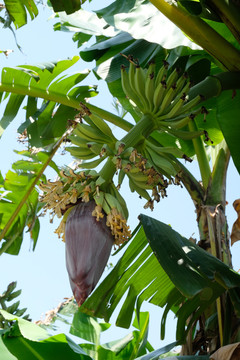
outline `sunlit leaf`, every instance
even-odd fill
[[[29,96],[33,98],[33,100],[27,102],[27,116],[34,116],[34,110],[36,110],[36,102],[35,98],[41,98],[51,102],[65,105],[65,106],[73,108],[79,108],[80,102],[87,98],[94,96],[97,94],[95,90],[92,86],[79,86],[89,73],[88,71],[79,72],[70,76],[60,74],[76,63],[80,58],[76,56],[69,60],[62,60],[57,62],[53,62],[38,64],[32,66],[28,65],[20,66],[13,68],[3,68],[0,87],[0,91],[5,91],[6,94],[11,93],[10,98],[5,100],[9,102],[7,103],[5,111],[1,120],[0,121],[0,136],[16,115],[25,96]]]
[[[35,185],[42,179],[44,180],[43,173],[47,165],[52,166],[58,173],[58,168],[51,159],[51,153],[38,152],[35,156],[26,151],[21,153],[29,157],[31,161],[20,160],[13,164],[13,168],[16,172],[9,170],[6,175],[2,187],[3,194],[0,200],[0,215],[1,245],[0,252],[7,252],[11,254],[18,254],[22,243],[24,229],[28,229],[33,241],[33,248],[35,248],[39,232],[39,226],[38,213],[43,205],[39,204],[38,195]]]
[[[34,1],[32,0],[4,0],[5,5],[10,17],[14,24],[16,28],[18,28],[26,24],[27,22],[27,14],[29,14],[32,21],[38,14],[38,10]]]

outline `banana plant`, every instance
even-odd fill
[[[123,294],[128,289],[128,296],[119,315],[119,325],[130,326],[132,313],[136,302],[138,317],[142,301],[147,299],[159,306],[167,305],[162,322],[163,337],[167,312],[173,310],[178,317],[177,340],[183,344],[182,355],[209,354],[218,347],[237,340],[239,309],[239,275],[232,271],[225,209],[226,203],[225,194],[226,176],[230,153],[239,170],[238,141],[229,141],[238,135],[239,126],[234,117],[239,112],[239,59],[238,28],[233,9],[206,2],[180,2],[176,6],[160,0],[151,3],[139,0],[125,4],[118,0],[97,13],[102,19],[92,16],[93,25],[97,21],[95,32],[87,27],[85,38],[79,32],[73,39],[80,42],[94,34],[98,36],[96,44],[81,53],[83,60],[97,59],[96,73],[107,81],[110,91],[133,117],[134,124],[85,100],[97,95],[95,87],[79,85],[88,76],[86,72],[68,76],[61,74],[77,61],[78,57],[60,62],[3,69],[0,87],[2,101],[6,106],[0,125],[2,134],[27,99],[26,120],[19,128],[20,137],[28,140],[30,151],[22,153],[30,158],[31,162],[18,162],[1,182],[1,236],[2,241],[1,253],[6,251],[17,254],[21,245],[23,229],[28,226],[36,243],[39,224],[36,217],[40,208],[63,219],[56,232],[66,240],[66,249],[80,241],[78,232],[67,230],[83,215],[74,210],[81,204],[95,203],[90,213],[91,221],[99,229],[104,218],[112,243],[122,247],[132,237],[127,223],[128,211],[126,202],[119,192],[123,179],[128,179],[130,189],[146,200],[145,207],[153,209],[154,203],[165,197],[169,184],[185,186],[196,208],[200,237],[197,246],[148,218],[140,217],[143,228],[130,245],[123,258],[113,271],[108,282],[104,282],[82,307],[82,311],[108,318]],[[79,270],[74,248],[69,259],[70,282],[84,285],[78,289],[80,299],[86,298],[86,284],[93,290],[96,280],[81,282],[88,274],[86,268]],[[187,39],[177,27],[164,21],[175,35],[169,39],[162,35],[154,43],[144,25],[146,9],[150,15],[148,25],[156,35],[160,33],[153,25],[161,23],[161,12],[183,30],[194,42]],[[51,159],[64,141],[71,145],[65,148],[79,161],[77,171],[70,168],[58,169]],[[190,161],[195,154],[201,174],[201,183],[190,173],[181,160]],[[81,10],[64,18],[62,26],[66,28],[74,20],[77,33],[81,27],[81,20],[85,13]],[[44,171],[48,165],[53,166],[59,175],[56,181],[45,180]],[[113,134],[109,122],[127,132],[119,139]],[[139,259],[129,268],[139,246],[141,262],[147,259],[142,266]],[[237,324],[231,332],[223,331],[233,318]],[[115,303],[112,308],[103,301],[99,302],[103,295]],[[7,321],[20,321],[2,312]],[[212,152],[212,168],[207,152],[210,148]],[[199,330],[203,337],[203,343],[198,343]],[[131,12],[131,16],[122,18],[123,9],[125,14]],[[91,233],[90,242],[94,247],[94,237]],[[189,279],[190,286],[183,280],[185,275]],[[117,185],[113,180],[117,171],[118,176]],[[161,257],[161,246],[166,246],[165,251]],[[138,31],[131,26],[134,19]],[[226,40],[226,22],[229,27]],[[100,270],[94,267],[95,276]],[[226,304],[228,311],[221,311]],[[38,201],[38,190],[42,194]],[[217,318],[218,325],[212,325]],[[156,231],[148,230],[152,226]],[[39,97],[42,101],[39,108]]]
[[[239,76],[239,40],[238,9],[235,3],[209,1],[205,2],[187,1],[180,1],[176,4],[171,2],[159,0],[149,2],[141,1],[124,4],[116,0],[106,8],[97,11],[98,16],[103,19],[111,26],[115,26],[120,33],[104,39],[99,38],[91,47],[81,51],[81,56],[88,61],[97,60],[96,74],[107,81],[110,91],[133,116],[138,125],[142,120],[142,113],[154,114],[154,107],[149,109],[149,101],[156,105],[158,92],[162,98],[162,126],[169,120],[165,133],[153,132],[151,136],[160,144],[165,146],[170,144],[169,133],[176,136],[187,156],[196,154],[203,182],[200,186],[186,170],[182,169],[180,177],[195,204],[200,234],[199,246],[231,267],[231,260],[225,212],[226,201],[225,196],[226,176],[230,153],[239,172],[239,149],[237,135],[240,129],[237,119],[239,112],[239,94],[234,91],[240,86],[232,80],[224,85],[225,90],[230,90],[221,94],[221,87],[213,83],[214,76],[221,78],[232,76]],[[210,168],[208,154],[200,136],[192,139],[190,143],[181,138],[182,132],[171,128],[169,116],[163,107],[170,102],[175,108],[169,108],[170,114],[181,107],[185,100],[174,102],[174,98],[170,99],[172,89],[163,101],[164,87],[168,84],[162,84],[154,88],[155,73],[147,70],[153,65],[146,65],[157,59],[156,66],[159,70],[159,62],[166,58],[167,52],[172,74],[178,67],[186,69],[195,85],[189,92],[190,101],[194,101],[194,96],[201,95],[208,99],[203,105],[207,108],[203,120],[190,122],[182,116],[172,120],[176,126],[188,125],[187,133],[201,131],[203,127],[207,129],[214,125],[214,135],[218,134],[217,139],[212,138],[212,168]],[[232,340],[224,338],[224,316],[221,311],[227,298],[221,298],[216,301],[220,345]],[[74,24],[76,28],[75,41],[82,36],[84,31],[76,20],[81,18],[81,12],[75,15]],[[62,25],[66,27],[71,23],[71,18],[63,17]],[[183,350],[188,354],[193,350],[192,346]],[[187,34],[192,43],[185,38],[180,30]],[[150,150],[156,149],[150,138]],[[130,187],[137,192],[136,187],[130,181]],[[168,23],[162,15],[166,16],[173,24]],[[160,22],[165,30],[159,31]],[[150,14],[146,23],[146,11]],[[210,109],[210,118],[205,116]],[[143,190],[140,196],[147,197]],[[225,142],[221,136],[221,132],[225,136]],[[210,341],[209,351],[213,350]],[[177,43],[178,49],[172,49]],[[190,48],[183,48],[186,43]],[[197,77],[200,72],[203,78]],[[172,30],[175,36],[170,36]],[[169,35],[166,40],[165,32]],[[144,45],[144,52],[140,50]],[[120,63],[123,65],[120,72]],[[141,67],[146,69],[145,74]],[[127,17],[122,15],[129,13]],[[120,86],[122,80],[122,92]],[[155,115],[161,116],[161,112]],[[172,145],[176,147],[174,140]]]

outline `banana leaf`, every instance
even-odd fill
[[[29,231],[33,244],[33,249],[34,251],[37,241],[40,227],[40,223],[38,218],[38,214],[43,205],[38,199],[38,192],[35,186],[41,181],[46,181],[45,176],[43,174],[47,166],[51,166],[58,174],[59,171],[57,166],[52,160],[52,158],[55,153],[56,148],[49,152],[39,152],[34,155],[27,151],[20,152],[21,155],[26,156],[31,160],[20,160],[14,163],[12,167],[14,171],[10,170],[7,173],[5,179],[2,179],[0,190],[0,255],[4,252],[16,255],[19,253],[23,239],[24,230]]]
[[[112,271],[81,307],[81,311],[102,318],[108,321],[122,298],[127,294],[116,321],[117,326],[130,327],[134,307],[139,313],[142,301],[147,301],[161,307],[167,306],[163,315],[161,332],[163,339],[165,332],[165,326],[167,314],[170,310],[174,311],[178,319],[176,336],[177,340],[183,341],[191,325],[205,309],[213,303],[227,289],[239,289],[240,283],[240,276],[220,261],[202,250],[190,241],[184,238],[169,226],[144,215],[140,215],[142,226],[136,235],[131,241],[125,252]],[[186,330],[185,326],[190,314],[194,314]]]
[[[94,88],[90,86],[79,86],[79,83],[85,79],[89,73],[88,71],[79,72],[69,76],[62,73],[75,64],[80,58],[76,56],[69,60],[63,60],[56,62],[52,62],[33,65],[25,65],[12,68],[7,67],[2,69],[1,84],[0,83],[1,101],[7,103],[2,119],[0,121],[0,136],[15,117],[25,97],[39,98],[56,103],[62,104],[68,107],[79,108],[79,103],[86,98],[94,96],[97,94]],[[34,99],[28,102],[30,109],[27,107],[27,115],[33,115],[33,110],[36,109],[36,103],[34,107]]]
[[[14,24],[16,29],[19,28],[27,23],[27,15],[29,14],[32,21],[38,14],[38,10],[36,5],[34,1],[32,0],[5,0],[4,2],[8,13],[11,20]]]

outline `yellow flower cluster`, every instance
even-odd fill
[[[70,169],[69,171],[69,175],[66,175],[62,170],[60,173],[62,178],[52,182],[48,180],[47,183],[40,183],[39,188],[44,192],[40,197],[40,201],[45,203],[44,207],[45,213],[48,209],[52,210],[51,214],[53,219],[55,213],[59,219],[67,209],[74,204],[76,204],[81,194],[83,201],[89,201],[89,187],[87,184],[87,177],[84,172],[77,174]]]
[[[39,199],[46,204],[44,206],[44,211],[51,210],[51,223],[55,214],[59,219],[66,213],[55,232],[64,241],[65,228],[68,212],[76,204],[80,201],[85,202],[89,202],[92,198],[95,192],[99,191],[98,186],[94,186],[94,181],[93,177],[87,175],[83,172],[77,174],[70,170],[68,174],[61,172],[61,178],[53,182],[49,181],[46,183],[40,183],[39,188],[44,192]],[[119,245],[128,240],[131,234],[129,228],[126,224],[126,220],[116,208],[107,207],[109,208],[108,215],[104,212],[101,205],[96,204],[94,211],[92,212],[92,216],[95,216],[98,221],[106,216],[106,225],[110,228],[115,239],[115,244]]]
[[[122,215],[118,211],[116,208],[112,208],[110,213],[107,216],[107,223],[106,221],[107,226],[111,228],[112,234],[115,238],[115,243],[116,245],[120,245],[129,239],[131,235],[130,228],[126,223],[126,219],[124,219]]]

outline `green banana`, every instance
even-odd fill
[[[128,74],[129,84],[132,90],[135,95],[135,97],[139,98],[135,88],[135,76],[136,66],[137,66],[133,60],[132,57],[129,61],[129,70]],[[143,104],[140,102],[141,104],[141,108],[143,108]]]
[[[144,173],[140,171],[136,173],[132,173],[130,170],[128,173],[128,176],[132,178],[135,181],[140,183],[147,184],[148,178],[148,176],[144,174]]]
[[[134,79],[135,89],[135,90],[143,105],[143,109],[141,109],[143,113],[149,110],[148,102],[146,97],[145,94],[145,88],[146,76],[145,72],[143,68],[139,66],[136,66]]]
[[[151,111],[153,110],[153,98],[155,90],[155,78],[154,80],[155,74],[155,63],[153,62],[152,61],[149,65],[146,75],[145,90],[145,95],[147,99],[148,103],[148,106]]]
[[[161,120],[159,119],[163,118],[164,120],[173,118],[174,116],[178,115],[183,106],[185,102],[185,98],[183,97],[182,97],[168,110],[171,110],[167,112],[168,108],[166,111],[166,114],[163,116],[157,119]]]
[[[120,169],[118,175],[118,185],[119,189],[122,184],[126,174],[122,169]]]
[[[104,193],[103,191],[99,191],[98,194],[97,192],[95,196],[94,194],[94,199],[96,203],[96,204],[101,206],[103,205],[104,197]]]
[[[173,129],[180,129],[187,125],[189,122],[190,121],[192,120],[191,116],[185,116],[187,117],[180,119],[182,120],[177,120],[169,121],[168,123],[172,130]]]
[[[121,69],[121,80],[122,88],[127,97],[134,102],[137,107],[141,110],[143,109],[143,106],[141,102],[130,85],[129,81],[129,77],[124,66],[122,66]],[[131,67],[131,62],[130,65]]]
[[[166,77],[168,69],[169,64],[164,60],[163,63],[163,65],[159,70],[155,77],[155,87],[157,87],[160,83],[166,79]]]
[[[184,154],[185,155],[182,150],[176,147],[163,147],[154,145],[149,142],[147,142],[146,145],[147,148],[151,148],[153,150],[158,154],[161,156],[164,154],[170,154],[177,158],[183,158]]]
[[[124,199],[121,195],[119,191],[114,184],[111,184],[109,188],[110,190],[111,195],[113,195],[117,200],[121,206],[123,213],[125,219],[128,219],[128,211],[126,203]]]
[[[180,96],[185,92],[184,89],[186,85],[188,84],[188,85],[190,89],[190,81],[186,79],[188,79],[188,75],[187,73],[183,73],[178,79],[176,83],[176,93],[179,94],[180,92]],[[187,80],[187,83],[186,82]]]
[[[169,128],[167,131],[171,134],[178,138],[185,140],[191,140],[205,134],[204,130],[190,131],[176,130],[172,128]]]
[[[97,155],[93,154],[89,148],[83,149],[85,148],[75,147],[66,147],[65,149],[74,157],[82,160],[86,160],[91,159]]]
[[[189,91],[191,86],[190,82],[187,82],[184,86],[182,90],[180,91],[179,92],[176,86],[176,95],[173,100],[169,106],[166,110],[166,112],[172,111],[171,110],[177,103],[180,99],[184,99],[185,104],[186,103],[187,95]]]
[[[116,208],[122,215],[123,216],[124,216],[124,212],[121,205],[117,199],[113,195],[109,193],[105,193],[105,199],[107,203],[111,209]]]
[[[90,142],[93,141],[101,143],[105,142],[107,143],[111,143],[112,141],[112,139],[106,135],[102,133],[99,129],[97,129],[85,124],[78,124],[77,128],[81,135],[80,136],[84,137],[90,141]]]
[[[108,136],[114,141],[116,141],[116,140],[112,132],[112,131],[108,125],[102,118],[97,115],[93,113],[90,116],[90,118],[98,129],[104,134]]]
[[[153,100],[154,107],[153,112],[156,113],[158,112],[162,101],[166,92],[166,83],[165,81],[161,81],[157,86],[154,93]]]
[[[88,142],[87,145],[91,152],[96,155],[100,155],[102,150],[102,144],[101,144],[94,142]]]
[[[105,158],[106,157],[101,157],[97,159],[89,162],[84,162],[80,164],[78,164],[78,167],[81,168],[90,169],[94,168],[100,164]]]
[[[147,151],[149,155],[148,158],[152,163],[155,169],[159,172],[167,176],[168,177],[175,176],[177,172],[172,164],[169,160],[162,156],[158,154],[152,149],[148,148]]]
[[[75,132],[74,130],[73,134],[68,137],[68,138],[71,142],[73,144],[86,149],[87,147],[87,140],[80,137],[75,133]]]
[[[146,200],[150,200],[151,198],[146,189],[144,189],[140,186],[135,183],[130,177],[129,179],[129,187],[131,192],[135,192],[136,191],[138,193],[141,198],[145,198]]]
[[[104,211],[107,215],[111,212],[111,209],[109,205],[105,199],[104,198],[102,205],[102,207]]]
[[[179,69],[177,68],[175,68],[167,78],[166,82],[167,88],[167,92],[174,84],[176,87],[176,82],[179,76]]]
[[[171,102],[173,98],[174,98],[176,94],[176,90],[174,86],[172,86],[166,93],[164,97],[160,106],[160,108],[157,114],[156,114],[157,116],[161,115]]]
[[[191,100],[187,102],[186,103],[181,109],[181,112],[180,110],[179,114],[183,114],[188,112],[195,107],[201,102],[203,101],[203,97],[200,95],[198,95]]]

